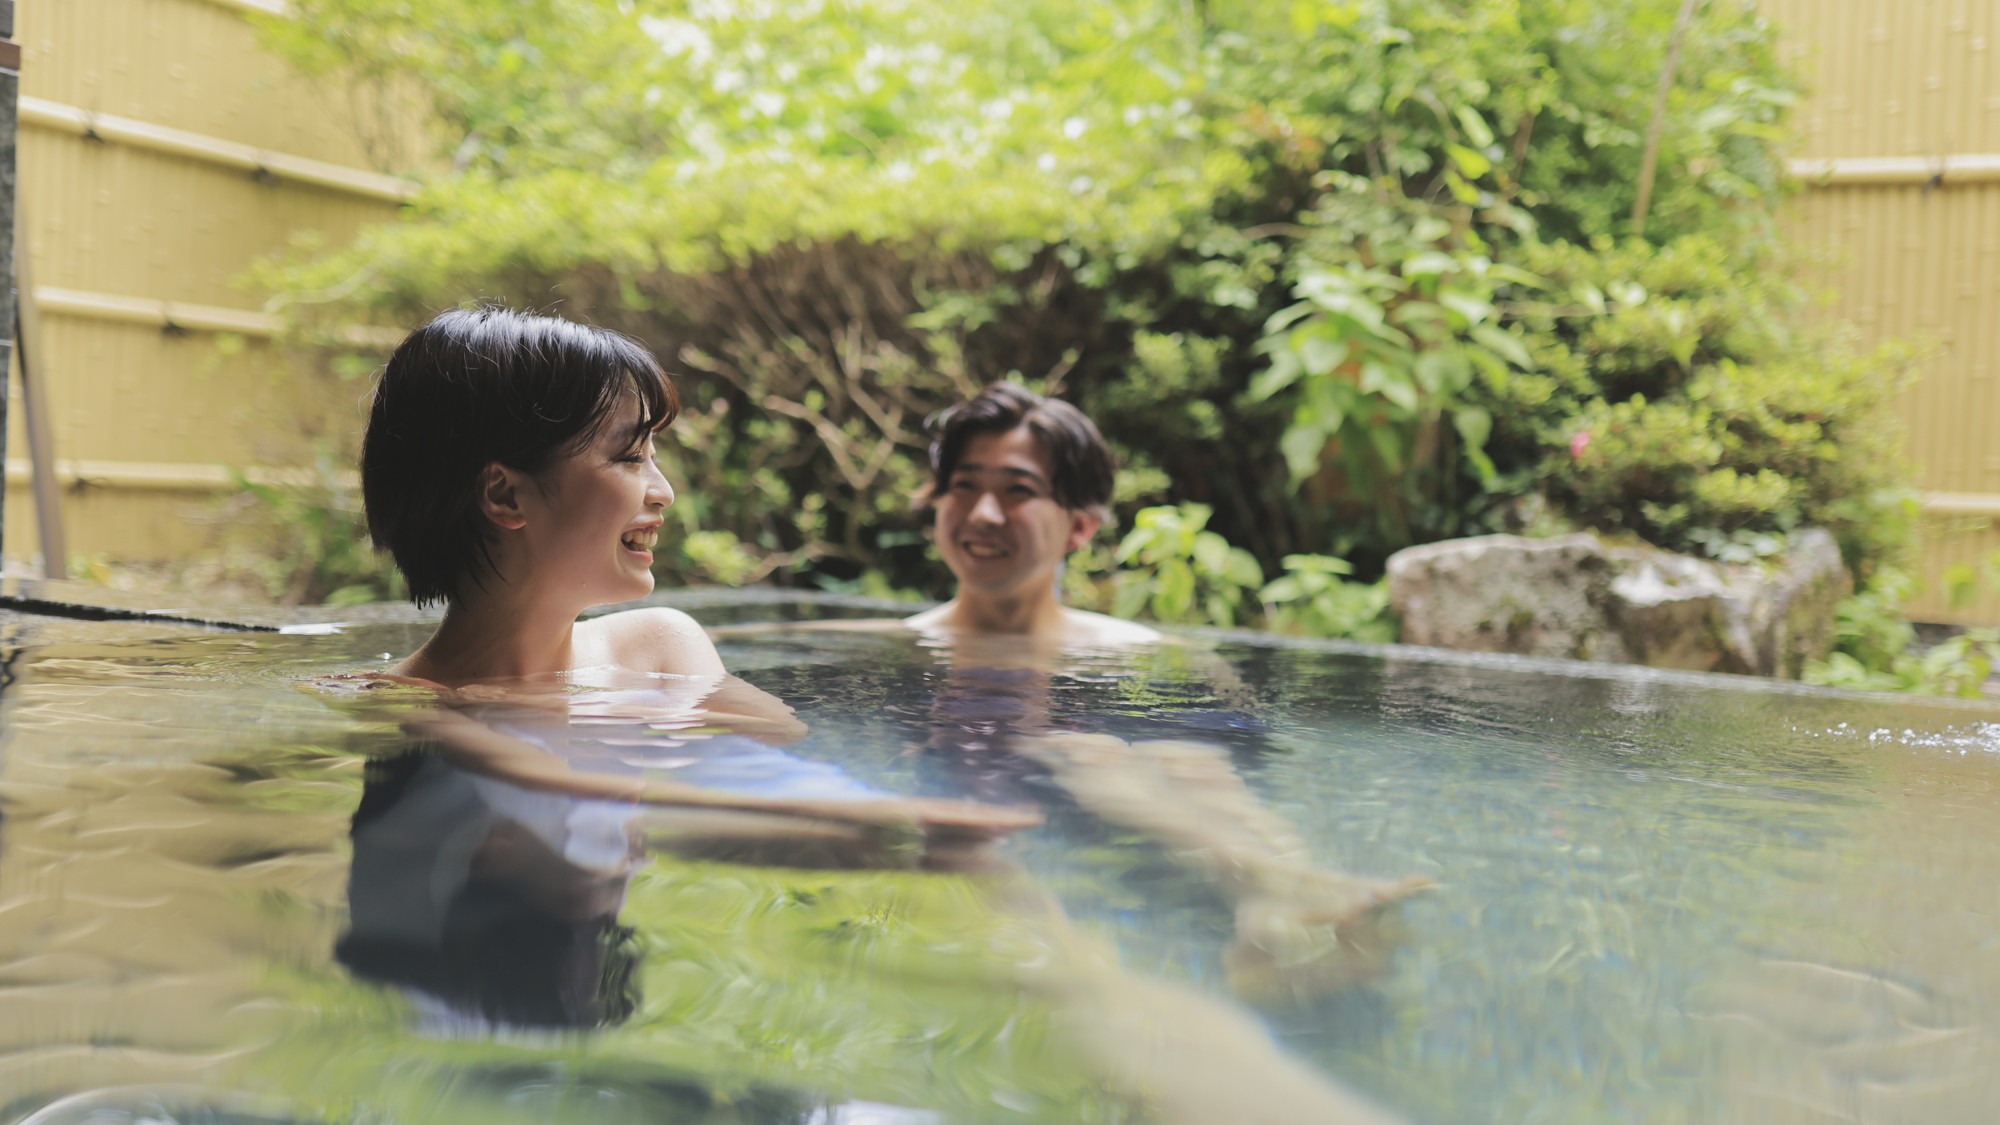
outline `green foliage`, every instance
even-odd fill
[[[1296,554],[1283,559],[1284,575],[1268,583],[1255,558],[1206,527],[1213,512],[1202,504],[1144,508],[1110,560],[1087,551],[1072,558],[1064,592],[1072,603],[1126,617],[1144,617],[1166,624],[1263,627],[1294,634],[1385,642],[1396,640],[1396,627],[1389,613],[1386,580],[1368,584],[1346,581],[1353,569],[1344,559]],[[1119,564],[1108,579],[1092,581],[1089,572]]]
[[[1212,513],[1205,505],[1189,503],[1174,507],[1150,507],[1138,512],[1133,528],[1119,545],[1114,559],[1127,567],[1116,576],[1112,612],[1119,617],[1134,617],[1143,613],[1165,623],[1199,621],[1219,626],[1234,625],[1243,617],[1248,595],[1264,584],[1263,572],[1254,557],[1205,527]]]
[[[1324,556],[1294,555],[1284,558],[1286,574],[1264,587],[1259,596],[1265,604],[1265,627],[1279,632],[1389,644],[1399,638],[1398,626],[1390,612],[1387,578],[1369,584],[1346,581],[1353,568],[1343,560]]]
[[[1530,363],[1520,341],[1497,324],[1496,292],[1501,283],[1533,284],[1534,278],[1489,260],[1483,242],[1418,202],[1373,187],[1359,177],[1335,176],[1338,189],[1327,194],[1312,218],[1315,236],[1304,241],[1293,263],[1297,301],[1268,320],[1262,345],[1271,362],[1246,391],[1253,402],[1290,389],[1295,406],[1279,447],[1295,483],[1336,468],[1345,494],[1370,498],[1377,545],[1392,550],[1448,528],[1452,487],[1462,469],[1490,484],[1496,474],[1484,448],[1493,421],[1487,410],[1464,399],[1477,371],[1502,382],[1512,368]]]
[[[1544,498],[1560,519],[1693,547],[1825,522],[1863,569],[1901,543],[1892,442],[1877,425],[1898,357],[1856,357],[1803,336],[1768,249],[1779,125],[1793,88],[1754,9],[1731,0],[1701,6],[1671,100],[1647,244],[1621,245],[1653,87],[1677,1],[1300,0],[1286,5],[1191,5],[1160,0],[875,0],[752,6],[610,0],[298,0],[298,19],[265,21],[267,39],[313,74],[420,99],[437,123],[415,205],[342,249],[308,247],[259,271],[305,339],[334,339],[341,323],[405,324],[473,295],[544,306],[636,334],[679,371],[688,408],[668,444],[687,540],[663,578],[946,590],[908,503],[922,482],[923,418],[995,379],[1015,377],[1083,404],[1133,467],[1119,507],[1210,513],[1151,518],[1122,553],[1142,570],[1117,595],[1164,619],[1248,620],[1262,579],[1294,556],[1342,556],[1366,576],[1406,544],[1503,527],[1523,500]],[[1300,629],[1374,620],[1345,581],[1307,593],[1272,602]]]
[[[1984,686],[2000,663],[2000,628],[1988,626],[1965,630],[1923,650],[1902,606],[1919,592],[1917,582],[1901,571],[1886,568],[1838,607],[1836,648],[1825,661],[1809,664],[1803,675],[1808,683],[1865,690],[1902,691],[1980,699]],[[2000,552],[1989,556],[1978,570],[1961,564],[1944,576],[1953,604],[1964,605],[1981,592],[2000,593]]]
[[[1911,377],[1912,356],[1900,348],[1858,354],[1837,336],[1796,326],[1797,294],[1767,259],[1732,252],[1711,237],[1696,235],[1658,247],[1630,244],[1599,252],[1555,244],[1523,248],[1522,266],[1545,280],[1543,292],[1511,306],[1531,352],[1532,372],[1488,371],[1473,396],[1497,420],[1491,454],[1510,479],[1503,491],[1544,494],[1575,526],[1631,532],[1658,546],[1725,557],[1742,553],[1727,546],[1811,526],[1829,527],[1839,539],[1848,562],[1864,573],[1900,558],[1914,531],[1892,402]]]
[[[239,524],[239,534],[247,533],[253,544],[252,567],[271,597],[282,604],[352,604],[405,597],[403,579],[387,558],[373,551],[355,490],[324,451],[316,457],[314,477],[309,481],[278,484],[253,481],[238,472],[234,478],[242,499],[254,507],[254,514]]]
[[[1651,117],[1659,64],[1679,6],[1674,3],[1597,3],[1590,0],[1545,0],[1519,6],[1524,29],[1536,43],[1561,92],[1530,120],[1515,123],[1508,148],[1520,156],[1520,201],[1533,211],[1544,239],[1587,244],[1600,237],[1626,238],[1644,138]],[[1785,113],[1798,99],[1797,85],[1776,59],[1776,39],[1755,3],[1720,0],[1700,5],[1686,35],[1676,83],[1670,93],[1658,167],[1662,189],[1655,192],[1646,223],[1647,237],[1660,245],[1704,231],[1731,243],[1763,244],[1773,236],[1767,201],[1783,190]]]

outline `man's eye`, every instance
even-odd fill
[[[949,487],[952,491],[965,492],[972,491],[977,487],[970,480],[964,479],[959,479],[951,482]]]

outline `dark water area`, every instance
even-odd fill
[[[725,663],[796,710],[803,736],[771,746],[715,734],[673,690],[641,709],[601,685],[573,684],[572,740],[547,745],[596,773],[831,797],[920,794],[1030,806],[1047,818],[965,870],[746,863],[677,845],[693,831],[605,801],[555,799],[410,753],[406,698],[329,688],[327,673],[376,669],[421,641],[424,627],[386,624],[323,635],[242,634],[158,624],[16,619],[0,634],[0,1122],[505,1121],[861,1122],[1255,1120],[1275,1096],[1263,1075],[1302,1076],[1420,1122],[1988,1121],[2000,1097],[2000,725],[1989,710],[1706,677],[1230,640],[1145,653],[949,653],[894,634],[792,630],[724,640]],[[1333,874],[1435,882],[1400,908],[1393,954],[1352,988],[1282,956],[1246,975],[1243,942],[1258,899],[1321,894]],[[1210,1065],[1182,1096],[1143,1097],[1116,1027],[1121,1014]],[[1283,853],[1282,878],[1246,893],[1230,858],[1242,840]],[[1268,1054],[1234,1065],[1239,1017]],[[537,863],[556,875],[496,883],[490,871]]]

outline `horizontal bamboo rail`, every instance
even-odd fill
[[[2000,181],[2000,154],[1951,154],[1932,157],[1849,157],[1796,159],[1787,164],[1791,176],[1812,186],[1962,184]]]
[[[183,492],[221,492],[237,487],[236,471],[227,465],[68,459],[55,459],[53,473],[63,487],[98,487],[132,490]],[[313,469],[254,466],[239,470],[244,478],[254,483],[282,486],[307,486],[322,480]],[[9,459],[4,467],[7,484],[25,484],[32,479],[32,465],[25,459]],[[337,473],[333,483],[349,489],[359,488],[358,474],[350,470]]]
[[[94,111],[24,95],[18,100],[21,124],[189,158],[243,170],[257,176],[267,176],[392,202],[406,202],[417,194],[421,185],[405,179],[257,148],[253,146]]]
[[[1920,508],[1927,514],[1945,516],[1971,516],[2000,517],[2000,495],[1976,493],[1924,492],[1919,495]]]
[[[42,286],[34,290],[36,305],[47,313],[153,326],[172,331],[226,332],[269,339],[285,331],[282,319],[269,313],[172,301]],[[393,348],[405,335],[397,329],[350,325],[337,331],[338,340],[351,346],[385,349]]]
[[[208,0],[212,4],[233,10],[284,17],[288,17],[293,14],[284,0]]]

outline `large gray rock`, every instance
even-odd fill
[[[1539,540],[1499,535],[1434,543],[1398,552],[1388,562],[1391,601],[1402,619],[1402,640],[1419,645],[1798,678],[1807,660],[1824,656],[1832,648],[1835,606],[1852,588],[1832,536],[1817,528],[1792,535],[1788,554],[1772,563],[1729,566],[1643,546],[1611,545],[1588,533]]]

